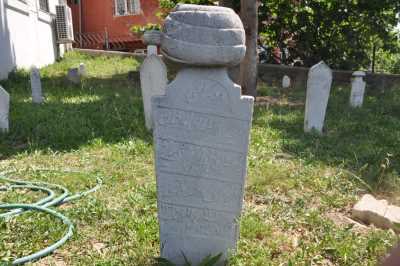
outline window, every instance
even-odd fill
[[[140,0],[115,0],[115,14],[116,16],[133,15],[141,13]]]
[[[49,9],[48,0],[39,0],[39,9],[46,12],[49,12]]]

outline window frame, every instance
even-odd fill
[[[39,10],[43,12],[50,13],[49,0],[38,0],[38,4]],[[41,8],[43,7],[42,4],[43,2],[41,1],[45,1],[46,9]]]
[[[137,15],[141,14],[141,4],[140,0],[114,0],[114,16],[117,17],[128,16]],[[124,10],[124,14],[120,14],[118,11],[118,3],[119,1],[123,1]],[[133,10],[132,11],[133,7],[139,7],[135,9],[137,10]],[[136,1],[137,1],[137,3],[133,2]]]

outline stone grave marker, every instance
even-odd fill
[[[86,76],[87,74],[87,72],[86,67],[84,63],[80,63],[79,68],[79,75],[82,76]]]
[[[239,222],[242,206],[247,165],[247,157],[254,99],[250,96],[241,96],[241,88],[230,79],[227,72],[227,66],[236,65],[243,59],[245,52],[245,33],[240,19],[230,8],[190,5],[179,5],[165,20],[161,44],[161,49],[165,57],[176,62],[184,63],[174,80],[167,86],[165,96],[157,96],[152,98],[152,106],[154,121],[154,134],[157,183],[157,199],[160,230],[161,256],[178,265],[184,265],[184,254],[192,264],[196,265],[208,255],[224,254],[218,265],[222,265],[230,251],[234,252],[239,234]]]
[[[6,133],[9,129],[9,113],[10,97],[7,91],[5,90],[0,86],[0,132]]]
[[[365,72],[361,71],[357,71],[353,73],[352,86],[350,98],[350,105],[353,107],[361,107],[363,103],[366,84],[364,80],[365,75],[366,76]]]
[[[332,81],[332,72],[330,68],[322,61],[315,65],[309,70],[307,84],[307,92],[305,109],[304,130],[306,132],[310,132],[314,129],[316,132],[321,133],[323,129],[326,111],[329,98]]]
[[[289,76],[285,75],[284,75],[282,79],[282,88],[286,88],[285,89],[290,87],[291,83],[291,80]]]
[[[156,49],[148,49],[148,54],[141,66],[140,71],[140,79],[142,94],[144,110],[145,118],[145,124],[147,129],[150,130],[153,128],[152,116],[151,101],[151,97],[158,95],[164,95],[166,86],[168,82],[167,75],[167,70],[165,65],[163,61],[158,57],[157,52],[157,46],[160,42],[160,32],[156,31],[151,31],[144,34],[145,41],[149,47],[154,46],[152,47]]]
[[[78,85],[76,84],[80,84],[81,80],[79,69],[80,68],[70,68],[68,71],[67,76],[67,80],[72,83]]]
[[[32,92],[32,102],[38,104],[44,103],[43,102],[44,100],[42,92],[42,87],[40,73],[39,69],[35,67],[32,67],[30,75],[31,88]]]

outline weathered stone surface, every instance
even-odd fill
[[[180,4],[174,11],[169,14],[164,23],[163,33],[161,37],[161,52],[168,58],[174,61],[194,65],[223,66],[232,65],[236,65],[243,59],[245,52],[245,34],[243,26],[239,17],[232,9],[221,7],[208,7],[192,5],[186,5]]]
[[[80,84],[81,80],[79,69],[80,68],[72,68],[68,70],[67,76],[67,80],[72,83],[75,84]]]
[[[86,67],[84,63],[80,63],[79,68],[79,75],[82,76],[86,76],[87,74],[87,72]]]
[[[4,132],[2,133],[8,132],[9,128],[9,113],[10,97],[7,91],[5,90],[0,86],[0,132]]]
[[[148,45],[152,45],[155,46],[160,45],[161,41],[161,32],[157,30],[152,30],[148,31],[145,31],[143,35],[143,39],[144,43]]]
[[[42,92],[42,87],[40,73],[39,69],[38,69],[35,67],[34,66],[31,70],[30,76],[32,95],[32,99],[33,103],[39,104],[43,103],[44,100]]]
[[[156,157],[156,163],[161,249],[161,255],[179,265],[184,263],[182,251],[195,266],[208,255],[215,255],[222,252],[225,259],[229,250],[235,251],[239,230],[239,219],[242,206],[248,147],[253,105],[253,97],[240,95],[240,87],[231,81],[225,68],[185,68],[179,72],[175,80],[167,86],[166,95],[153,98],[154,134]]]
[[[152,118],[151,97],[159,95],[164,95],[166,86],[168,82],[167,75],[167,70],[165,65],[163,61],[156,55],[151,55],[146,58],[141,66],[140,71],[140,78],[144,110],[146,127],[149,131],[153,126]]]
[[[379,200],[375,199],[372,195],[366,193],[361,199],[353,208],[352,213],[353,218],[358,219],[367,224],[373,224],[379,228],[388,229],[392,229],[400,233],[400,207],[389,205],[386,200]]]
[[[153,45],[148,45],[147,48],[147,56],[156,55],[157,55],[158,51],[157,50],[157,46]]]
[[[353,107],[361,107],[363,103],[366,84],[364,80],[365,76],[366,76],[365,72],[361,71],[357,71],[353,73],[352,86],[350,100],[350,105]]]
[[[291,84],[291,80],[289,76],[285,75],[284,75],[282,79],[282,88],[289,88]]]
[[[309,132],[313,130],[313,129],[320,133],[322,133],[329,96],[332,82],[332,72],[330,68],[322,61],[314,66],[310,69],[308,76],[307,87],[307,94],[305,111],[304,130],[305,132]]]

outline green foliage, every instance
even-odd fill
[[[155,30],[159,30],[161,29],[161,25],[157,24],[149,23],[144,26],[136,25],[135,25],[130,28],[130,31],[137,34],[141,35],[146,31]]]
[[[375,66],[376,72],[383,72],[395,74],[400,74],[400,53],[392,53],[382,50],[384,49],[380,49],[377,51],[376,60],[376,64]]]
[[[374,44],[389,52],[396,52],[398,37],[393,30],[399,21],[396,15],[400,10],[400,0],[353,0],[349,1],[335,0],[320,0],[316,1],[302,0],[263,0],[259,10],[260,31],[268,44],[277,47],[295,46],[290,50],[295,56],[300,58],[309,66],[323,59],[334,68],[346,69],[367,68],[370,64],[372,53],[372,48]]]

